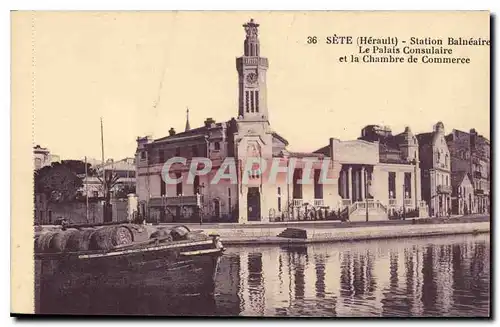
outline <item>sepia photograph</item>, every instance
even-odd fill
[[[378,317],[491,318],[491,245],[490,44],[491,15],[484,11],[16,11],[11,13],[12,43],[12,122],[13,190],[11,242],[18,252],[12,257],[13,313],[58,316],[279,317]]]

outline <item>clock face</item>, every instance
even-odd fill
[[[252,72],[247,75],[247,82],[252,84],[256,82],[257,82],[257,74],[256,74]]]

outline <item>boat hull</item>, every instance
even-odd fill
[[[182,309],[187,304],[201,301],[200,306],[209,311],[213,299],[215,274],[222,249],[215,248],[212,242],[208,241],[188,244],[157,246],[141,249],[100,253],[39,256],[35,258],[35,293],[36,312],[40,314],[85,314],[112,315],[135,314],[182,314]],[[199,312],[204,315],[204,309]]]

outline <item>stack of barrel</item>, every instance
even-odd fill
[[[63,230],[48,231],[40,232],[35,234],[35,253],[47,253],[74,252],[98,250],[109,250],[115,247],[134,243],[144,241],[148,239],[148,232],[143,226],[130,224],[123,224],[121,225],[81,228],[70,228]]]
[[[198,232],[192,232],[185,226],[177,226],[173,228],[158,228],[150,233],[144,226],[131,224],[122,224],[118,225],[114,225],[95,227],[72,228],[47,231],[43,231],[35,233],[35,253],[51,253],[93,251],[107,251],[117,248],[126,247],[129,245],[139,244],[147,245],[152,242],[166,242],[185,241],[189,240],[193,241],[207,239],[207,236]]]

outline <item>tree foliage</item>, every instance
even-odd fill
[[[83,183],[81,175],[85,175],[85,162],[78,160],[62,160],[64,161],[52,163],[50,166],[46,166],[36,171],[34,177],[34,183],[35,193],[46,195],[47,199],[52,202],[63,202],[72,201],[76,198],[78,190],[82,187]],[[87,170],[94,174],[95,170],[91,168],[90,164],[87,164]]]

